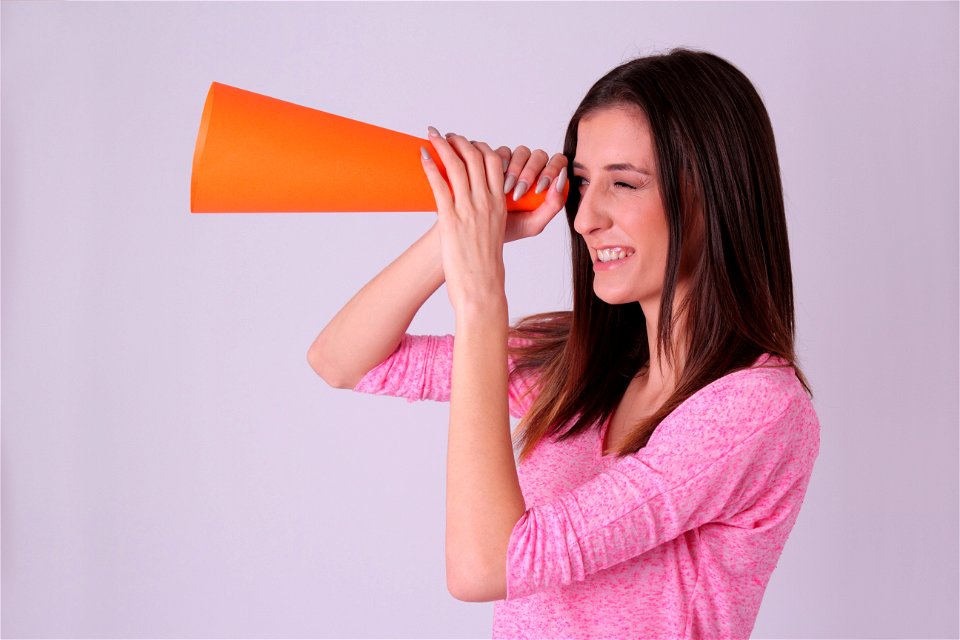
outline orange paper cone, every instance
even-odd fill
[[[446,172],[429,140],[214,82],[205,100],[193,161],[191,189],[191,211],[195,213],[436,211],[436,202],[421,164],[419,147],[426,147],[446,178]],[[516,203],[508,193],[507,204],[509,211],[533,211],[543,202],[547,191],[535,195],[532,188]],[[569,180],[564,187],[564,199],[569,191]]]

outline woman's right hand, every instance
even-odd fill
[[[567,181],[567,159],[562,153],[558,153],[548,160],[548,154],[539,148],[533,151],[522,145],[512,151],[504,145],[495,150],[507,163],[504,188],[508,203],[520,198],[531,188],[535,190],[537,185],[546,177],[549,182],[546,186],[546,195],[543,203],[532,212],[510,212],[507,216],[504,242],[537,235],[542,232],[551,219],[564,208],[563,194],[556,189],[557,180]]]

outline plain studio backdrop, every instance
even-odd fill
[[[447,593],[444,568],[445,470],[448,405],[353,393],[328,387],[307,365],[306,351],[323,326],[356,291],[429,228],[436,213],[190,214],[188,201],[192,155],[206,92],[213,80],[425,138],[428,124],[492,143],[560,151],[568,118],[594,80],[627,59],[684,45],[717,53],[741,69],[756,85],[773,121],[784,185],[796,298],[799,358],[812,384],[822,429],[821,451],[802,511],[765,594],[753,635],[759,638],[957,637],[958,619],[958,3],[939,3],[50,3],[2,2],[2,636],[7,637],[490,637],[493,603],[462,603]],[[505,246],[510,319],[571,305],[568,230],[559,215],[540,236]],[[410,333],[452,333],[453,315],[443,287],[414,318]]]

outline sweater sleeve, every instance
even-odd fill
[[[585,483],[549,502],[529,507],[514,526],[508,542],[506,600],[515,600],[536,592],[585,580],[588,575],[635,557],[690,530],[714,521],[750,528],[772,525],[799,509],[798,488],[801,500],[819,447],[819,423],[801,386],[786,381],[787,374],[765,374],[746,369],[721,378],[691,397],[659,425],[644,448],[617,461]]]
[[[449,334],[443,335],[413,335],[405,333],[395,351],[383,361],[365,374],[355,386],[353,391],[406,398],[408,402],[427,400],[449,402],[451,393],[454,336]],[[529,376],[510,376],[508,383],[508,409],[511,416],[519,418],[526,412],[532,403],[533,395]],[[512,368],[514,359],[508,354],[508,366]],[[509,338],[509,344],[516,344],[516,338]]]

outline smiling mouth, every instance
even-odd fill
[[[621,261],[631,256],[636,252],[630,248],[617,248],[602,249],[598,250],[595,263],[603,263],[603,264]]]

